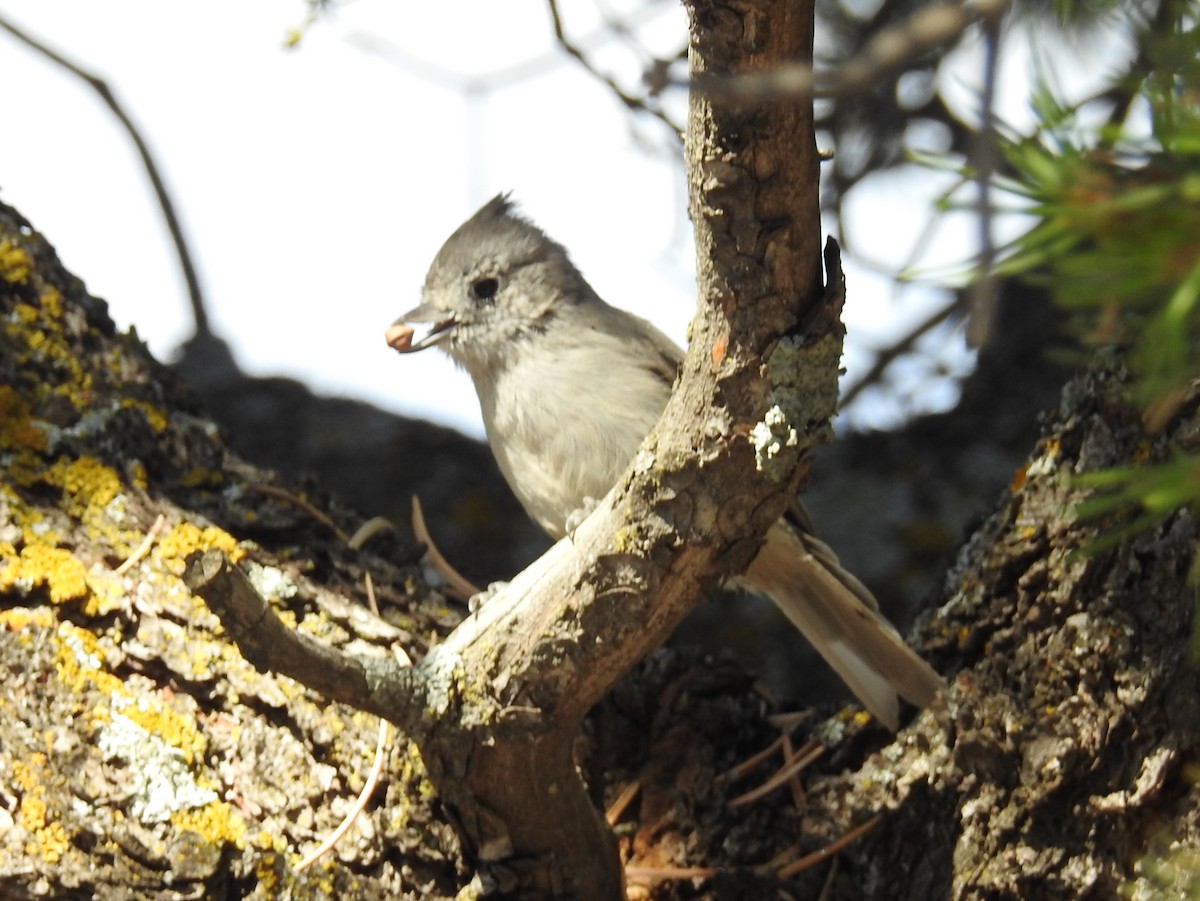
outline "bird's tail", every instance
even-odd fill
[[[894,732],[899,726],[899,696],[920,708],[930,704],[945,684],[938,674],[907,645],[892,625],[878,611],[878,603],[861,582],[841,567],[833,550],[803,529],[782,520],[771,528],[764,545],[741,581],[745,588],[768,595],[786,616],[802,632],[872,714]]]

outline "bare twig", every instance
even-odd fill
[[[793,802],[798,812],[803,811],[806,799],[804,789],[798,777],[800,767],[793,768],[792,764],[798,759],[789,736],[784,733],[782,747],[784,759],[784,769],[789,771],[790,775],[787,780],[788,786],[792,794]],[[811,746],[807,745],[801,750],[806,750]]]
[[[969,347],[981,347],[986,343],[991,331],[998,299],[996,281],[992,271],[996,256],[996,250],[992,229],[994,211],[991,190],[999,152],[996,136],[994,110],[1000,36],[999,21],[987,19],[984,24],[985,45],[984,78],[980,115],[980,126],[974,137],[973,167],[978,196],[977,217],[980,245],[976,270],[978,275],[969,290],[969,314],[966,334]]]
[[[186,283],[197,335],[211,333],[202,291],[192,257],[173,203],[151,151],[139,131],[104,80],[73,62],[16,26],[0,14],[0,27],[29,47],[85,82],[95,91],[118,120],[134,143],[152,185],[174,245]]]
[[[616,798],[605,811],[605,819],[610,827],[615,826],[630,804],[641,790],[641,782],[636,779],[624,785]]]
[[[190,557],[184,579],[190,589],[205,600],[239,648],[244,658],[261,671],[289,676],[332,700],[342,702],[386,718],[410,730],[420,725],[424,716],[423,691],[425,687],[412,668],[399,666],[389,658],[345,654],[285,625],[268,603],[259,595],[241,570],[230,564],[222,552],[213,550]]]
[[[702,75],[687,81],[675,81],[676,86],[693,88],[711,96],[757,101],[776,99],[835,98],[862,94],[891,74],[903,68],[928,52],[957,40],[972,25],[981,21],[999,20],[1007,8],[1008,0],[968,0],[962,3],[941,3],[926,7],[913,14],[903,25],[887,29],[875,35],[859,53],[843,62],[834,71],[818,73],[807,63],[791,63],[768,70],[733,74]]]
[[[853,401],[864,389],[878,380],[884,370],[897,358],[911,349],[922,336],[963,309],[966,301],[962,295],[956,295],[952,301],[923,320],[902,337],[886,348],[878,352],[874,364],[860,379],[844,392],[840,403],[844,407]]]
[[[717,875],[719,871],[714,868],[698,867],[652,867],[630,866],[625,868],[625,874],[628,881],[649,885],[668,880],[701,879],[711,878]]]
[[[557,0],[546,0],[551,15],[556,39],[564,51],[578,62],[588,72],[607,86],[627,108],[644,112],[658,119],[668,126],[677,135],[682,136],[682,125],[673,121],[665,111],[647,102],[646,98],[633,95],[623,89],[613,76],[599,70],[580,46],[575,43],[567,36],[561,16]],[[612,29],[619,34],[625,34],[624,30]]]
[[[351,537],[344,532],[331,518],[312,504],[295,494],[287,490],[263,484],[253,484],[248,487],[251,491],[288,502],[298,507],[320,523],[330,529],[340,541],[348,545],[351,543]]]
[[[774,775],[761,785],[732,799],[727,803],[731,807],[744,806],[760,799],[787,782],[797,773],[809,766],[825,752],[824,746],[814,742],[809,742],[800,752],[782,766]]]
[[[719,783],[737,781],[745,776],[757,766],[776,754],[782,745],[783,735],[773,741],[767,747],[756,753],[749,758],[717,776],[715,780]]]

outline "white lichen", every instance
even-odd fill
[[[785,448],[797,446],[799,439],[798,434],[788,421],[787,416],[777,403],[769,409],[762,420],[751,429],[749,437],[755,451],[756,469],[774,479],[786,477],[795,461],[785,461],[779,457]]]
[[[286,600],[295,596],[300,589],[287,573],[277,567],[261,565],[251,560],[247,565],[247,576],[256,590],[262,597],[270,601]]]
[[[198,785],[184,757],[184,752],[168,743],[116,709],[129,703],[128,699],[113,697],[114,709],[111,720],[99,732],[97,745],[106,756],[119,758],[127,764],[131,779],[130,813],[145,825],[168,821],[174,812],[203,806],[218,799],[216,792]]]

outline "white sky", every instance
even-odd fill
[[[282,50],[284,34],[305,17],[301,0],[2,0],[3,15],[107,82],[155,152],[191,242],[214,326],[248,372],[301,378],[322,393],[350,396],[482,434],[471,383],[437,352],[400,357],[383,344],[383,327],[417,303],[425,269],[445,237],[493,193],[510,189],[533,219],[564,245],[603,298],[654,320],[680,342],[693,309],[690,238],[682,173],[665,152],[647,152],[640,135],[667,144],[651,124],[631,128],[629,115],[606,88],[557,51],[542,0],[465,0],[420,4],[381,0],[350,1],[309,29],[298,50]],[[151,189],[128,138],[89,87],[0,32],[0,76],[7,86],[0,156],[0,197],[23,212],[55,245],[65,263],[165,360],[192,330],[184,283]],[[897,265],[928,216],[928,190],[893,178],[855,200],[864,243]],[[883,343],[903,325],[923,318],[937,301],[909,293],[898,303],[883,280],[848,264],[850,295],[846,315],[852,341]],[[664,1],[639,32],[658,49],[674,48],[687,25],[680,4]],[[971,248],[961,224],[942,230],[938,260],[961,259]],[[595,23],[594,4],[565,1],[572,33],[583,36]],[[1021,116],[1024,90],[1006,92],[1004,115]],[[969,357],[942,334],[950,366],[964,366]],[[851,348],[846,358],[852,376],[870,357]],[[608,47],[599,59],[621,64]],[[1019,53],[1009,68],[1028,67]]]

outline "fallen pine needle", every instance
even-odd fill
[[[825,750],[824,746],[814,742],[810,742],[789,762],[782,767],[769,779],[760,786],[732,799],[727,803],[732,807],[743,806],[759,799],[786,782],[797,773],[804,769],[821,756]]]
[[[776,875],[780,879],[789,878],[830,857],[875,827],[882,820],[882,813],[875,816],[828,845],[799,859],[778,871]]]
[[[641,785],[640,780],[635,779],[623,786],[616,798],[606,811],[605,816],[606,821],[610,827],[615,826],[629,805],[640,791]]]
[[[430,564],[445,582],[449,593],[465,603],[472,597],[480,593],[479,589],[454,569],[440,552],[434,543],[427,528],[419,499],[414,494],[412,508],[412,526],[415,537],[426,547],[426,553]]]
[[[366,805],[377,784],[382,769],[390,728],[388,722],[380,720],[376,750],[372,766],[365,784],[348,813],[336,829],[315,849],[306,856],[296,867],[296,872],[301,872],[332,848],[345,834]]]
[[[137,549],[113,571],[117,575],[123,575],[148,554],[155,540],[165,527],[166,519],[163,514],[159,514]]]
[[[365,807],[378,782],[382,768],[390,731],[388,722],[381,718],[373,763],[365,783],[353,805],[337,828],[315,849],[306,856],[296,867],[297,872],[303,871],[330,849],[342,838]],[[368,571],[363,577],[370,606],[378,614],[372,579]],[[402,647],[393,646],[393,653],[399,663],[404,666],[412,666],[412,661]]]
[[[696,879],[712,878],[720,872],[716,868],[694,867],[653,867],[629,866],[624,870],[628,880],[651,884],[667,880]]]

